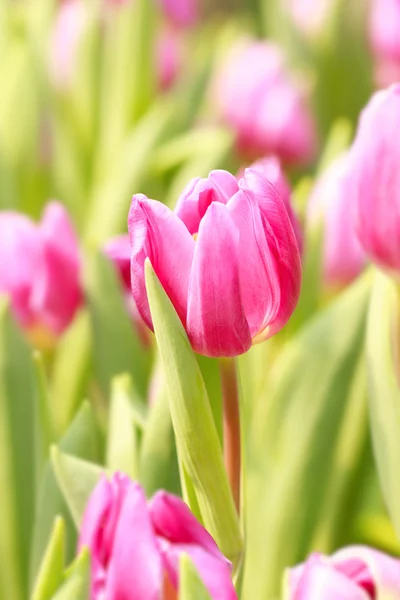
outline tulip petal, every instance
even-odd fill
[[[228,562],[220,560],[200,546],[188,544],[167,544],[163,543],[161,547],[164,560],[165,567],[173,584],[178,588],[179,562],[180,556],[185,553],[190,556],[204,584],[213,600],[237,600],[237,595],[232,580],[230,567]]]
[[[163,578],[162,560],[157,540],[152,527],[144,493],[138,484],[132,483],[127,492],[120,514],[115,533],[114,543],[108,571],[105,598],[112,600],[160,600]]]
[[[228,207],[240,233],[239,248],[240,283],[242,301],[252,337],[265,327],[266,323],[272,322],[275,318],[280,306],[280,284],[275,259],[268,246],[261,215],[258,205],[257,200],[251,192],[245,192],[241,190],[229,202]]]
[[[227,208],[219,202],[213,202],[201,222],[194,255],[189,288],[187,329],[193,348],[200,353],[212,357],[227,357],[239,355],[247,351],[251,345],[251,338],[242,303],[240,286],[238,254],[239,246],[239,233]]]
[[[149,510],[154,529],[157,535],[167,539],[170,543],[196,544],[202,547],[217,558],[230,564],[220,551],[217,545],[212,537],[203,526],[199,523],[183,500],[175,496],[164,491],[159,491],[153,497],[149,505]]]
[[[163,287],[174,306],[184,326],[186,322],[186,313],[190,270],[192,262],[195,242],[182,221],[162,203],[150,200],[145,195],[135,195],[132,200],[128,221],[128,226],[132,250],[131,261],[131,277],[132,293],[140,314],[148,326],[152,329],[152,323],[145,285],[144,270],[145,259],[148,257]]]
[[[265,236],[271,253],[274,257],[280,284],[280,305],[272,322],[268,321],[268,314],[266,314],[261,330],[254,341],[258,342],[269,337],[281,329],[286,323],[295,309],[300,292],[301,284],[301,261],[295,234],[286,209],[274,187],[263,177],[253,169],[246,169],[245,176],[239,183],[239,187],[247,193],[256,195],[262,218]]]
[[[80,260],[78,242],[67,212],[59,202],[52,202],[47,206],[39,228],[43,243],[44,259],[44,266],[42,276],[37,278],[32,293],[31,302],[32,310],[40,315],[41,321],[54,332],[59,334],[68,326],[82,300],[82,295],[80,283]]]
[[[204,180],[198,177],[191,180],[180,195],[175,208],[175,213],[186,226],[191,235],[197,233],[201,217],[199,210],[199,192],[196,191],[197,186]]]
[[[237,179],[230,172],[223,170],[213,170],[209,175],[209,179],[212,183],[215,189],[218,194],[218,201],[226,204],[228,201],[239,189]]]

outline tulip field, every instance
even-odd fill
[[[400,600],[400,0],[0,0],[0,600]]]

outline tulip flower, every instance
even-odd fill
[[[255,158],[268,154],[276,154],[285,163],[307,163],[314,157],[316,146],[316,131],[313,119],[300,90],[291,80],[285,68],[284,58],[279,48],[273,44],[262,41],[245,41],[235,45],[217,74],[215,90],[215,99],[222,121],[236,132],[238,150],[244,157]]]
[[[323,31],[327,24],[327,21],[335,4],[335,0],[321,0],[317,3],[312,0],[283,0],[283,7],[291,18],[298,29],[308,38],[315,38]]]
[[[305,563],[289,570],[287,579],[285,600],[316,600],[322,598],[329,600],[377,600],[381,598],[388,600],[400,600],[400,561],[373,549],[361,546],[355,546],[342,549],[329,558],[318,553],[311,555]]]
[[[183,50],[178,32],[165,28],[158,38],[157,43],[157,77],[161,91],[167,91],[175,82],[181,70],[182,66]]]
[[[122,287],[127,310],[132,320],[132,322],[143,345],[146,346],[150,345],[149,333],[146,326],[138,312],[136,305],[132,297],[131,288],[131,275],[130,270],[131,248],[128,234],[112,237],[103,247],[104,253],[109,257],[117,271]]]
[[[324,278],[326,285],[332,288],[339,288],[348,284],[358,276],[363,268],[365,261],[365,257],[356,234],[355,221],[356,210],[355,197],[352,193],[352,175],[349,166],[349,155],[344,154],[333,162],[317,182],[309,201],[307,217],[310,223],[322,221],[324,232],[323,266]]]
[[[88,547],[91,553],[91,600],[170,600],[177,599],[179,586],[179,559],[182,554],[189,555],[213,600],[235,600],[237,596],[231,578],[231,564],[221,553],[213,539],[192,514],[186,504],[176,496],[160,490],[148,503],[140,485],[119,473],[115,473],[110,481],[103,477],[93,492],[86,507],[79,538],[78,548]]]
[[[9,295],[12,308],[16,317],[34,341],[51,342],[55,336],[59,336],[70,323],[82,301],[80,282],[80,260],[77,240],[68,216],[63,206],[56,202],[51,202],[47,207],[40,223],[36,224],[24,215],[10,211],[0,212],[0,253],[2,257],[0,264],[0,292]]]
[[[356,198],[356,226],[359,239],[364,250],[371,259],[384,268],[399,272],[400,268],[400,143],[398,132],[400,128],[400,85],[394,85],[389,88],[375,93],[361,115],[355,140],[351,150],[352,193]]]
[[[163,12],[165,16],[170,22],[172,24],[176,26],[185,28],[194,25],[197,21],[199,16],[198,11],[198,0],[160,0]]]
[[[386,86],[400,79],[400,4],[399,0],[372,0],[369,31],[370,35],[370,40],[376,63],[376,71],[375,75],[376,81],[379,86]]]
[[[285,176],[279,158],[275,156],[272,156],[260,159],[252,164],[251,168],[260,172],[276,189],[284,203],[294,231],[295,233],[300,253],[302,253],[303,245],[303,234],[300,223],[292,205],[291,198],[292,191],[289,182]]]
[[[213,171],[207,179],[195,178],[182,193],[175,212],[160,203],[140,194],[133,197],[128,222],[132,251],[131,267],[132,293],[140,314],[148,326],[153,327],[145,288],[144,262],[148,258],[185,327],[193,347],[198,353],[213,357],[231,357],[246,352],[252,344],[266,339],[281,329],[290,317],[297,303],[301,280],[300,257],[295,235],[284,203],[274,187],[257,171],[247,169],[243,178],[239,180],[226,171]]]

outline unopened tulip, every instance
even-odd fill
[[[77,240],[69,218],[63,206],[55,201],[47,206],[40,224],[36,224],[24,215],[10,211],[0,212],[0,252],[2,259],[0,263],[0,292],[9,295],[15,316],[34,340],[48,340],[60,335],[72,320],[82,300],[80,281],[80,260]]]
[[[215,88],[215,98],[222,121],[232,128],[236,134],[239,153],[246,157],[255,158],[268,154],[275,154],[286,163],[307,163],[313,158],[316,147],[316,136],[315,125],[302,93],[292,80],[286,70],[282,53],[277,46],[263,41],[247,41],[236,44],[219,70]]]
[[[376,81],[379,86],[385,86],[396,81],[400,80],[400,4],[399,0],[373,0],[371,5],[370,22],[370,38],[376,64]]]
[[[135,194],[132,200],[128,224],[132,249],[131,274],[133,296],[144,321],[152,328],[152,323],[145,285],[144,262],[148,258],[185,327],[194,350],[202,354],[214,357],[231,357],[246,352],[253,343],[264,340],[281,329],[289,319],[297,303],[301,281],[301,267],[297,242],[285,205],[274,187],[257,171],[247,169],[243,178],[239,180],[226,171],[213,171],[207,179],[195,178],[181,194],[175,213],[159,202]]]
[[[351,150],[352,190],[356,197],[356,222],[358,236],[364,250],[371,259],[384,268],[400,272],[400,139],[398,133],[400,129],[400,84],[374,94],[369,103],[361,114],[356,137]]]
[[[319,554],[312,554],[305,563],[289,570],[286,582],[286,591],[285,600],[359,600],[400,600],[400,561],[380,552],[367,547],[359,546],[354,546],[339,551],[330,557]]]
[[[272,156],[260,159],[251,165],[251,169],[259,171],[269,182],[273,184],[284,203],[288,213],[293,229],[295,233],[300,253],[302,252],[303,246],[303,234],[300,223],[292,205],[291,198],[292,193],[290,184],[283,171],[280,160],[275,156]]]
[[[172,24],[178,27],[188,27],[194,25],[197,21],[199,17],[198,10],[198,0],[160,0],[163,12],[166,17],[170,22]]]
[[[322,222],[323,226],[324,244],[323,269],[325,284],[331,288],[339,288],[349,283],[359,275],[365,263],[365,256],[362,250],[356,234],[355,218],[356,214],[355,196],[352,192],[352,176],[347,152],[332,163],[318,181],[313,191],[309,202],[307,215],[310,223]]]
[[[164,91],[168,90],[175,82],[181,70],[183,54],[182,41],[177,32],[167,28],[159,35],[157,42],[157,79],[161,90]]]
[[[235,600],[237,596],[231,578],[231,564],[221,553],[213,539],[192,514],[185,503],[177,497],[163,491],[159,492],[148,502],[140,485],[122,474],[116,473],[111,480],[101,479],[90,498],[85,511],[79,539],[79,548],[88,547],[91,553],[91,600],[173,600],[178,598],[179,582],[179,560],[183,553],[190,556],[212,600]]]

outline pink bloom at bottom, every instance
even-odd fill
[[[88,547],[91,553],[92,582],[91,587],[91,600],[167,600],[176,598],[179,587],[179,559],[182,554],[189,555],[213,600],[238,600],[231,578],[231,564],[221,553],[209,533],[201,526],[181,499],[163,491],[159,492],[148,502],[140,485],[122,474],[116,473],[110,481],[104,477],[98,484],[92,494],[87,505],[80,533],[78,548]]]
[[[288,574],[285,600],[400,600],[400,561],[374,549],[362,546],[353,546],[341,550],[329,557],[316,553],[311,555],[305,563],[289,570]]]

